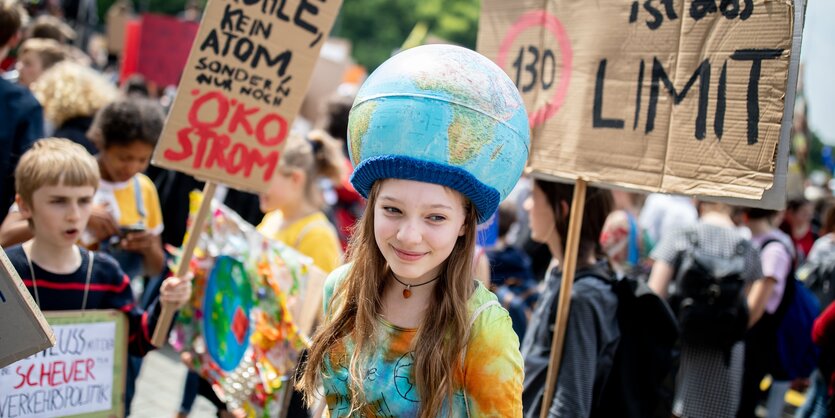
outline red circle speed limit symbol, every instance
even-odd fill
[[[553,91],[552,95],[545,105],[529,112],[529,123],[532,128],[543,123],[555,115],[563,103],[569,86],[572,66],[572,51],[570,42],[563,26],[557,18],[543,10],[535,10],[522,15],[509,29],[499,48],[498,65],[504,70],[509,59],[513,60],[510,75],[522,94],[538,90],[545,92]],[[522,45],[518,50],[510,51],[519,35],[530,28],[539,26],[544,27],[553,37],[557,41],[558,51],[538,45]],[[557,55],[558,53],[562,64],[558,72]]]

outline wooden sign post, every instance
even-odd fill
[[[584,216],[587,185],[585,180],[577,179],[575,183],[573,198],[570,210],[570,217],[566,242],[564,265],[560,267],[562,271],[562,278],[559,296],[558,309],[555,321],[554,334],[552,341],[549,366],[546,380],[545,395],[554,393],[557,378],[559,371],[563,349],[570,304],[570,299],[577,265],[581,228]],[[545,396],[542,403],[541,418],[547,418],[551,403],[551,396]]]
[[[200,236],[202,230],[210,213],[211,202],[216,190],[216,183],[212,182],[206,182],[203,191],[203,198],[200,206],[191,226],[188,231],[188,237],[183,249],[176,272],[177,277],[185,278],[189,271],[189,265]],[[164,346],[176,310],[169,305],[163,304],[163,308],[152,337],[152,344],[157,347]]]
[[[589,185],[641,191],[681,194],[738,205],[780,209],[785,206],[788,153],[805,6],[805,1],[747,0],[731,1],[703,0],[640,1],[602,0],[593,3],[549,0],[521,0],[512,4],[501,0],[483,0],[477,49],[505,70],[521,92],[528,110],[532,136],[529,166],[534,176],[577,182],[569,230],[582,224],[582,209],[576,196]],[[576,259],[569,232],[556,325],[542,414],[546,417],[558,375]]]
[[[152,160],[154,165],[183,172],[208,181],[203,202],[210,202],[213,195],[214,182],[226,184],[239,189],[258,192],[266,191],[275,172],[292,123],[301,105],[322,46],[338,13],[341,1],[315,2],[308,0],[291,0],[279,2],[210,0],[189,55],[174,102]],[[163,314],[154,333],[154,345],[164,344],[173,312],[171,306],[163,306]],[[205,215],[196,218],[186,247],[196,245]],[[184,274],[192,256],[186,252],[181,259],[177,274]]]

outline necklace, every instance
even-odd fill
[[[94,256],[94,251],[88,251],[88,263],[84,290],[82,302],[82,312],[86,310],[88,296],[91,278]],[[33,286],[36,303],[40,309],[40,302],[36,276],[35,275],[32,261],[28,254],[27,255],[24,251],[27,261]]]
[[[399,283],[405,287],[402,293],[404,298],[407,299],[411,297],[412,293],[411,288],[415,287],[419,287],[430,283],[437,280],[442,276],[438,276],[432,279],[422,283],[413,285],[405,283],[401,281],[392,273],[392,277]]]

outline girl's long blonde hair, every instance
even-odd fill
[[[348,260],[353,263],[344,280],[337,287],[329,304],[332,313],[319,328],[313,338],[308,358],[296,387],[305,393],[307,403],[312,403],[316,397],[324,367],[324,361],[334,347],[344,338],[349,338],[356,345],[348,363],[351,413],[367,406],[363,393],[364,370],[370,353],[375,352],[378,318],[382,310],[382,295],[390,270],[375,241],[374,230],[374,208],[381,182],[377,181],[371,189],[366,211],[359,221],[349,244]],[[467,201],[466,208],[465,234],[458,238],[450,255],[442,266],[440,279],[435,287],[421,324],[413,341],[414,359],[412,371],[421,402],[419,418],[436,417],[444,406],[451,407],[456,382],[452,381],[461,367],[460,356],[466,344],[462,337],[466,330],[468,317],[467,302],[474,289],[472,264],[476,238],[476,212],[474,206]],[[334,301],[339,301],[340,306],[334,306]]]

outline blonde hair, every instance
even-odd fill
[[[59,43],[53,39],[35,38],[31,38],[22,43],[19,51],[19,55],[31,52],[37,55],[41,62],[43,70],[47,70],[68,57],[65,48]]]
[[[294,169],[302,171],[306,175],[305,186],[305,196],[320,207],[322,203],[317,183],[319,177],[326,177],[336,184],[341,182],[344,171],[344,158],[339,143],[322,130],[314,130],[309,133],[306,139],[295,133],[289,135],[278,165],[279,169],[278,176],[282,172],[287,173],[288,169]]]
[[[47,138],[35,142],[31,148],[23,154],[15,170],[15,185],[16,191],[24,202],[31,205],[33,193],[42,187],[60,185],[75,187],[84,186],[91,186],[97,190],[100,178],[98,165],[94,157],[88,153],[84,147],[72,141],[62,138]]]
[[[118,98],[120,94],[118,89],[107,81],[104,77],[90,68],[71,61],[64,61],[57,64],[43,74],[31,87],[32,92],[43,106],[45,117],[58,128],[66,121],[75,117],[92,116],[100,109],[110,102]]]
[[[376,349],[377,319],[382,310],[382,293],[390,270],[376,243],[374,233],[374,206],[382,182],[378,181],[370,190],[367,209],[359,221],[349,245],[348,258],[352,265],[345,278],[336,289],[331,300],[332,314],[318,329],[313,338],[308,358],[296,387],[303,392],[308,403],[312,403],[317,393],[326,358],[342,338],[349,338],[356,345],[348,366],[352,413],[369,407],[363,395],[363,366],[369,354]],[[414,359],[412,371],[421,402],[420,418],[438,417],[446,399],[448,407],[452,407],[453,392],[457,387],[453,380],[460,368],[460,357],[466,343],[460,336],[464,335],[467,324],[467,303],[473,291],[473,255],[475,246],[477,214],[473,205],[466,200],[465,234],[458,238],[450,255],[441,267],[441,277],[435,287],[426,313],[414,339]],[[334,301],[340,301],[342,306],[333,306]]]

